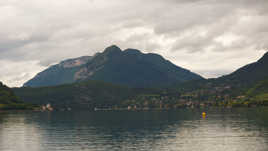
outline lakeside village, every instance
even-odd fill
[[[172,92],[166,92],[159,94],[144,95],[140,95],[134,98],[123,101],[118,105],[105,105],[99,106],[94,108],[95,111],[102,110],[173,110],[183,108],[200,108],[219,107],[223,108],[244,107],[251,107],[264,106],[268,106],[268,101],[263,100],[259,100],[255,98],[251,98],[245,95],[236,95],[230,86],[223,86],[221,87],[216,87],[204,89],[200,89],[189,92],[181,93],[177,93],[176,91]]]
[[[154,95],[143,95],[133,99],[125,100],[118,104],[111,104],[105,103],[94,106],[88,106],[89,111],[90,110],[97,111],[126,111],[124,110],[133,111],[138,111],[161,110],[174,110],[184,108],[188,108],[192,109],[199,108],[220,107],[222,108],[243,107],[250,107],[265,106],[265,103],[261,102],[255,102],[245,101],[247,100],[246,96],[238,96],[232,99],[227,95],[223,96],[226,98],[223,98],[219,96],[213,98],[213,100],[205,101],[200,101],[194,100],[192,96],[191,97],[184,95],[185,96],[180,96],[180,99],[174,97]],[[71,111],[72,109],[70,105],[70,107],[60,108],[56,107],[54,108],[51,104],[41,105],[41,111]]]
[[[203,89],[200,89],[189,92],[179,93],[176,91],[162,91],[161,93],[145,94],[139,95],[128,99],[123,101],[119,101],[115,102],[111,101],[101,101],[97,104],[92,105],[92,103],[84,104],[83,109],[86,105],[88,110],[100,111],[103,110],[128,110],[132,111],[141,110],[171,110],[183,108],[200,108],[219,107],[223,108],[242,107],[249,107],[268,106],[268,100],[262,99],[251,98],[245,95],[238,95],[234,93],[233,89],[229,86],[224,86],[220,87],[211,87]],[[55,105],[55,109],[52,105],[54,104],[41,105],[41,111],[70,111],[74,108],[69,104],[68,107],[61,108]]]
[[[65,108],[67,109],[63,108],[59,109],[55,108],[54,109],[50,103],[49,103],[45,105],[43,105],[39,108],[41,109],[36,109],[36,111],[52,111],[56,110],[65,111],[66,110],[67,111],[71,111],[71,108],[69,107]]]
[[[219,107],[225,108],[240,107],[255,107],[259,106],[257,104],[253,104],[246,101],[240,102],[242,101],[240,100],[245,98],[245,96],[240,96],[236,98],[238,99],[236,100],[222,101],[221,102],[217,101],[194,101],[180,100],[176,101],[168,100],[169,101],[149,100],[143,102],[145,103],[137,103],[140,101],[134,100],[129,100],[125,102],[120,105],[110,106],[106,106],[96,107],[95,106],[94,111],[117,110],[122,110],[137,111],[141,110],[145,111],[152,110],[173,110],[185,108],[195,109],[196,108],[200,108]]]
[[[50,103],[46,104],[48,105],[42,105],[41,107],[41,111],[53,111],[54,110]]]

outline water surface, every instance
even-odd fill
[[[203,110],[156,111],[140,112],[129,112],[125,111],[118,112],[114,111],[98,112],[90,112],[86,111],[80,112],[0,112],[0,151],[83,151],[178,151],[268,151],[268,108],[255,108],[249,109],[245,108],[243,109],[213,109],[207,110],[207,115],[204,119],[201,114]]]

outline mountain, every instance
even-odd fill
[[[259,100],[257,96],[264,98],[263,95],[267,95],[267,93],[258,88],[266,87],[268,84],[262,80],[268,79],[268,51],[264,56],[257,61],[253,63],[244,66],[230,74],[218,78],[197,80],[187,82],[180,84],[176,84],[172,87],[175,89],[183,96],[187,96],[187,100],[202,101],[217,102],[217,104],[223,104],[227,105],[234,104],[239,105],[243,104],[247,106],[247,99],[250,98],[250,100]],[[256,93],[258,92],[263,92],[260,94]],[[237,100],[241,100],[238,103]],[[261,87],[259,85],[261,82]],[[253,101],[248,101],[251,102]]]
[[[234,85],[241,86],[250,86],[254,84],[267,78],[268,78],[268,52],[266,53],[265,53],[263,57],[256,62],[249,64],[241,68],[230,74],[217,79],[218,82],[223,82]]]
[[[176,82],[182,83],[182,82],[199,79],[203,79],[202,77],[190,71],[172,64],[170,61],[166,60],[161,56],[157,54],[149,53],[145,54],[135,49],[127,49],[123,51],[117,46],[113,45],[105,49],[103,53],[98,53],[91,57],[88,56],[64,61],[45,70],[29,81],[24,84],[25,87],[32,87],[53,86],[62,84],[92,80],[102,81],[117,84],[133,87],[149,87],[168,86]]]
[[[29,104],[26,104],[20,101],[18,97],[14,94],[12,90],[0,82],[0,110],[9,109],[32,109],[33,106]]]
[[[207,88],[210,89],[217,87],[229,87],[235,89],[245,89],[245,90],[251,87],[257,83],[268,78],[268,52],[264,54],[264,56],[257,61],[253,63],[244,66],[233,72],[232,73],[218,78],[206,79],[191,81],[180,84],[174,86],[178,88],[185,89],[186,91],[190,90]]]
[[[167,71],[161,75],[168,79],[173,76],[165,73],[177,73],[178,70],[188,71],[180,68],[165,60],[161,56],[154,54],[144,54],[137,50],[133,49],[128,49],[122,52],[116,45],[108,48],[102,53],[97,54],[89,59],[86,63],[70,68],[78,68],[74,75],[76,78],[75,83],[56,86],[32,88],[33,87],[26,87],[13,89],[16,95],[28,102],[42,104],[50,103],[57,108],[67,108],[65,107],[93,109],[95,107],[113,107],[117,106],[121,107],[136,106],[143,108],[159,108],[161,106],[166,108],[184,106],[189,102],[213,104],[219,106],[240,106],[263,105],[268,105],[268,73],[267,69],[268,61],[268,52],[256,62],[247,65],[228,75],[219,78],[211,79],[204,79],[200,78],[182,83],[181,82],[173,87],[157,89],[145,88],[133,88],[134,85],[130,79],[123,77],[133,74],[138,77],[131,76],[140,86],[144,86],[139,78],[144,77],[148,78],[146,75],[156,71]],[[113,83],[121,83],[125,84],[124,82],[130,83],[132,87],[121,86]],[[112,81],[111,83],[92,81],[95,77],[105,81]],[[159,78],[157,84],[162,83],[160,78],[157,73],[152,79]],[[143,73],[139,71],[149,70],[149,73]],[[122,79],[117,79],[116,76],[121,76]],[[142,75],[136,74],[136,71]],[[150,84],[148,79],[147,84]]]

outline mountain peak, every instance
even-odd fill
[[[122,52],[122,51],[119,47],[115,45],[112,45],[108,47],[104,50],[104,53],[109,53],[107,54],[113,53]]]
[[[136,49],[129,48],[123,51],[126,53],[133,54],[141,54],[141,52],[140,51]]]

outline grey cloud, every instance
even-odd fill
[[[48,39],[48,37],[41,35],[35,35],[28,37],[23,37],[23,34],[22,37],[18,36],[19,37],[9,38],[5,36],[1,35],[0,38],[0,52],[9,51],[11,51],[17,48],[23,47],[24,46],[28,44],[41,42],[43,41],[47,41]]]
[[[185,65],[187,68],[206,73],[207,76],[214,74],[209,71],[217,71],[217,76],[228,72],[227,67],[203,68],[195,62],[201,61],[207,64],[220,62],[213,56],[222,56],[226,59],[238,56],[237,53],[245,53],[245,61],[256,59],[263,54],[263,50],[268,48],[267,40],[268,24],[268,0],[262,0],[164,0],[115,0],[111,1],[99,0],[68,0],[60,1],[48,0],[44,1],[40,0],[30,0],[24,1],[12,0],[12,1],[0,1],[0,13],[5,15],[0,15],[0,60],[5,60],[11,62],[27,62],[36,61],[37,65],[35,72],[42,67],[46,67],[67,58],[71,58],[86,55],[92,55],[97,52],[112,44],[117,44],[123,49],[131,47],[143,50],[146,52],[152,52],[159,53],[179,65]],[[207,55],[200,59],[197,54],[201,52]],[[29,70],[24,75],[33,75]],[[234,65],[229,68],[233,69],[239,67]],[[192,57],[190,59],[182,56]],[[23,75],[21,79],[26,79]],[[234,41],[230,41],[233,37]],[[261,50],[254,54],[257,50]],[[172,55],[177,57],[170,57]]]

